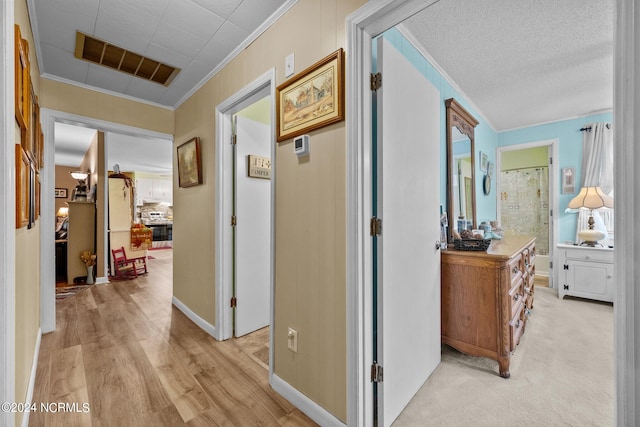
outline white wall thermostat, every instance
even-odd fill
[[[294,138],[294,153],[299,157],[309,155],[310,152],[309,147],[309,143],[310,139],[309,135],[302,135]]]

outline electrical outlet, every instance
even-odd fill
[[[297,353],[298,345],[298,331],[290,327],[288,329],[288,335],[287,339],[288,345],[288,349],[296,353]]]

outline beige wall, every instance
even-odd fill
[[[174,127],[174,112],[168,109],[130,100],[48,79],[42,78],[40,82],[41,86],[40,107],[110,122],[166,133],[173,134]]]
[[[346,176],[346,155],[344,122],[311,132],[312,140],[311,155],[303,161],[294,156],[291,140],[278,144],[274,166],[276,173],[276,204],[275,349],[274,370],[277,375],[341,420],[346,421]],[[176,110],[175,143],[180,144],[195,136],[201,137],[204,181],[202,186],[178,189],[174,179],[174,295],[209,323],[215,324],[214,248],[215,150],[215,107],[274,66],[278,84],[284,81],[283,60],[290,52],[295,54],[295,69],[299,72],[345,44],[345,17],[363,4],[365,0],[302,0],[282,18],[188,100]],[[299,330],[298,354],[294,354],[287,349],[286,337],[288,325]]]
[[[106,225],[104,221],[106,205],[104,185],[106,179],[106,173],[103,160],[105,157],[105,147],[104,132],[97,131],[78,169],[82,171],[88,171],[91,173],[89,181],[92,194],[95,187],[96,221],[96,237],[95,241],[96,253],[96,265],[95,270],[98,277],[106,277],[104,261],[105,257],[104,245],[105,239],[104,233]]]
[[[15,397],[17,402],[25,402],[34,356],[34,351],[40,325],[40,223],[39,219],[31,229],[24,227],[16,230],[15,241],[16,276],[15,281]],[[36,97],[40,92],[39,72],[26,4],[25,0],[17,0],[15,4],[14,22],[20,27],[22,37],[28,41],[31,76],[32,83]],[[16,416],[16,425],[20,425],[23,416],[19,412]],[[16,139],[17,144],[20,140],[18,128]]]
[[[55,210],[52,214],[55,215],[59,208],[67,206],[67,202],[71,201],[72,194],[74,189],[77,184],[77,181],[71,177],[70,173],[79,169],[78,167],[59,166],[55,166],[55,188],[67,188],[67,198],[55,198]],[[51,213],[43,213],[44,214],[49,214]]]

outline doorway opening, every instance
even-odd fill
[[[497,151],[497,193],[499,197],[497,204],[497,217],[506,234],[536,235],[536,284],[554,288],[552,264],[553,258],[553,249],[557,226],[553,212],[557,212],[558,198],[553,183],[558,175],[557,162],[553,163],[553,158],[557,158],[557,139],[500,147]]]
[[[273,322],[273,285],[274,187],[273,182],[275,171],[272,167],[275,154],[275,142],[273,129],[274,117],[275,70],[271,70],[216,107],[216,261],[216,326],[213,334],[219,341],[239,336],[238,344],[242,347],[243,343],[256,347],[255,356],[264,364],[269,364],[269,378],[272,378],[273,341],[271,326]]]

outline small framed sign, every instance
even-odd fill
[[[271,159],[255,155],[247,155],[248,163],[248,175],[249,177],[265,179],[271,179]]]

